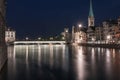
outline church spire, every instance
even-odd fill
[[[88,27],[94,27],[95,26],[94,23],[94,16],[93,11],[92,0],[90,0],[90,9],[88,19]]]
[[[92,0],[90,0],[90,6],[89,17],[94,17],[92,4]]]

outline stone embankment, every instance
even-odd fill
[[[79,45],[85,46],[96,47],[109,48],[118,48],[119,49],[120,48],[120,44],[97,44],[93,43],[91,44],[87,43],[83,43]]]

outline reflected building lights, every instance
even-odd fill
[[[92,48],[91,53],[92,54],[91,57],[91,68],[92,72],[89,74],[91,74],[93,75],[91,76],[96,75],[96,59],[95,48]],[[99,51],[98,50],[98,52],[99,52]]]
[[[26,61],[28,64],[28,45],[26,45]]]
[[[8,70],[7,74],[10,74],[8,77],[9,78],[13,80],[14,79],[13,76],[15,76],[16,71],[16,67],[15,63],[16,65],[15,54],[15,46],[10,47],[12,46],[8,46],[7,51],[8,49],[8,56],[7,69]],[[9,66],[8,67],[8,65],[9,65]],[[13,74],[11,74],[11,73],[12,73]],[[5,77],[6,77],[6,76],[5,75]]]
[[[7,74],[5,74],[5,76],[7,75],[9,80],[15,80],[21,77],[21,75],[24,75],[25,79],[31,79],[31,77],[33,77],[40,78],[41,76],[40,75],[45,75],[46,78],[46,72],[48,75],[54,74],[52,75],[58,78],[61,77],[61,80],[71,79],[74,80],[84,80],[88,79],[99,80],[99,79],[104,80],[111,80],[111,79],[115,80],[117,79],[112,79],[117,76],[118,80],[120,77],[119,75],[120,71],[120,63],[119,65],[120,58],[119,49],[113,49],[99,48],[87,47],[83,47],[76,45],[72,46],[60,45],[55,45],[49,44],[51,45],[15,45],[15,46],[11,48],[10,46],[8,49],[8,57],[7,70]],[[32,74],[36,73],[35,74],[35,75]],[[43,77],[45,76],[42,76]]]
[[[65,65],[66,66],[65,53],[65,46],[63,44],[62,53],[62,68],[66,70],[65,67],[66,69]]]
[[[69,56],[68,47],[64,45],[63,46],[63,50],[64,54],[63,52],[64,58],[64,68],[67,72],[69,69]],[[65,51],[65,52],[64,53],[64,51]]]
[[[34,60],[34,56],[35,50],[34,52],[35,48],[34,45],[30,45],[31,46],[32,58],[33,62]]]
[[[53,66],[53,60],[54,62],[53,55],[53,45],[50,45],[50,59],[49,57],[50,61],[49,59],[50,65],[51,69]]]
[[[109,59],[106,61],[110,62],[108,61],[109,60],[110,54],[110,50],[108,48],[106,51],[106,59],[107,59]]]
[[[106,75],[108,76],[109,79],[111,76],[111,66],[112,68],[111,63],[111,55],[110,57],[111,52],[110,54],[110,49],[107,49],[106,52],[106,59],[105,57],[106,61],[105,65],[106,69],[105,67],[106,71]]]
[[[44,52],[43,57],[44,64],[47,64],[47,56],[46,58],[47,52],[47,45],[43,45],[43,48],[44,51],[43,54]]]
[[[59,46],[57,45],[55,45],[55,67],[57,68],[59,65],[59,57],[58,52],[59,54],[58,50],[59,52]]]
[[[8,47],[7,49],[7,53],[9,53],[8,56],[8,57],[12,58],[10,57],[14,57],[12,56],[13,52],[13,47]]]
[[[29,66],[28,57],[28,45],[26,45],[26,54],[25,52],[26,56],[26,70],[30,71],[29,70]]]
[[[27,45],[25,46],[26,52],[25,51],[26,57],[26,65],[27,77],[28,78],[30,73],[29,70],[29,62],[28,58],[29,54],[29,46]]]
[[[77,46],[76,48],[77,52],[76,58],[77,56],[76,66],[77,76],[77,80],[84,80],[86,75],[86,72],[85,69],[86,71],[85,66],[86,61],[85,63],[83,52],[82,47]]]
[[[96,48],[96,50],[98,54],[98,58],[100,61],[101,55],[101,48]]]
[[[13,58],[15,61],[16,53],[16,48],[18,47],[14,46]]]
[[[102,49],[101,47],[101,53],[103,56],[104,51],[103,47]]]
[[[116,53],[114,48],[113,51],[113,58],[115,58],[115,53]]]
[[[42,64],[41,63],[41,47],[42,46],[38,45],[38,65]]]
[[[13,53],[13,71],[12,71],[14,74],[15,76],[16,72],[16,52],[17,46],[14,46]],[[8,70],[11,70],[9,67]]]
[[[95,62],[95,50],[96,49],[92,48],[92,53],[91,51],[92,56],[91,57],[93,65]]]
[[[92,59],[93,64],[95,60],[95,49],[93,47],[92,50],[91,54],[93,55],[91,57]]]

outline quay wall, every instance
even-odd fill
[[[120,44],[101,44],[89,43],[81,43],[80,45],[84,46],[95,47],[108,48],[116,48],[120,49]]]

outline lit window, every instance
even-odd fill
[[[13,37],[13,35],[10,36]]]

